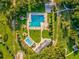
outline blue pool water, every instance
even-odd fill
[[[30,27],[40,27],[41,26],[41,22],[44,22],[44,15],[31,15],[31,18]]]
[[[29,37],[26,37],[25,41],[28,46],[32,46],[33,43]]]

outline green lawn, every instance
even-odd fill
[[[48,30],[43,30],[42,35],[43,38],[50,38]]]
[[[12,33],[9,29],[8,33],[9,37],[7,42],[6,43],[9,47],[13,53],[14,54],[19,50],[20,50],[18,43],[15,36],[15,33]],[[7,28],[7,30],[8,30],[8,29]]]
[[[30,36],[35,42],[39,43],[41,40],[41,31],[39,30],[30,30]]]
[[[0,45],[0,51],[2,51],[3,55],[3,59],[13,59],[13,58],[8,52],[5,47],[5,45],[4,47],[1,43]]]
[[[2,40],[5,41],[3,40],[4,36],[7,33],[8,34],[8,40],[5,43],[9,48],[11,50],[12,54],[16,54],[17,51],[20,50],[19,46],[16,40],[16,35],[15,35],[15,32],[12,32],[8,25],[7,25],[7,23],[6,23],[6,17],[2,15],[2,16],[0,16],[0,18],[1,20],[0,20],[0,35],[2,35]],[[9,55],[8,51],[6,49],[5,46],[2,46],[2,44],[0,44],[0,49],[3,52],[3,55],[4,55],[4,59],[13,59],[13,57]],[[3,24],[3,23],[5,23]],[[6,24],[4,25],[4,24]]]

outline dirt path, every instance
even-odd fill
[[[61,17],[57,16],[57,25],[56,30],[57,28],[56,33],[56,44],[57,44],[60,34],[60,18]]]
[[[72,51],[72,52],[66,55],[66,57],[74,53],[74,51]]]
[[[13,0],[13,5],[15,8],[16,4],[16,0]]]

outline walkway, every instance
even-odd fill
[[[74,53],[76,51],[72,51],[72,52],[66,55],[66,57],[67,57]],[[79,49],[78,48],[78,50],[79,50]]]
[[[74,51],[72,51],[72,52],[66,55],[66,57],[74,53]]]
[[[16,55],[15,59],[23,59],[23,52],[21,51],[19,51]]]

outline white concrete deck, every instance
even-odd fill
[[[28,14],[28,16],[27,20],[28,18],[27,23],[27,27],[28,29],[37,30],[41,30],[42,27],[29,27],[29,23],[31,22],[31,15],[44,15],[45,21],[45,23],[40,25],[43,26],[45,25],[48,24],[47,21],[47,13],[37,13],[33,12]],[[47,26],[45,26],[45,27],[46,27]]]

